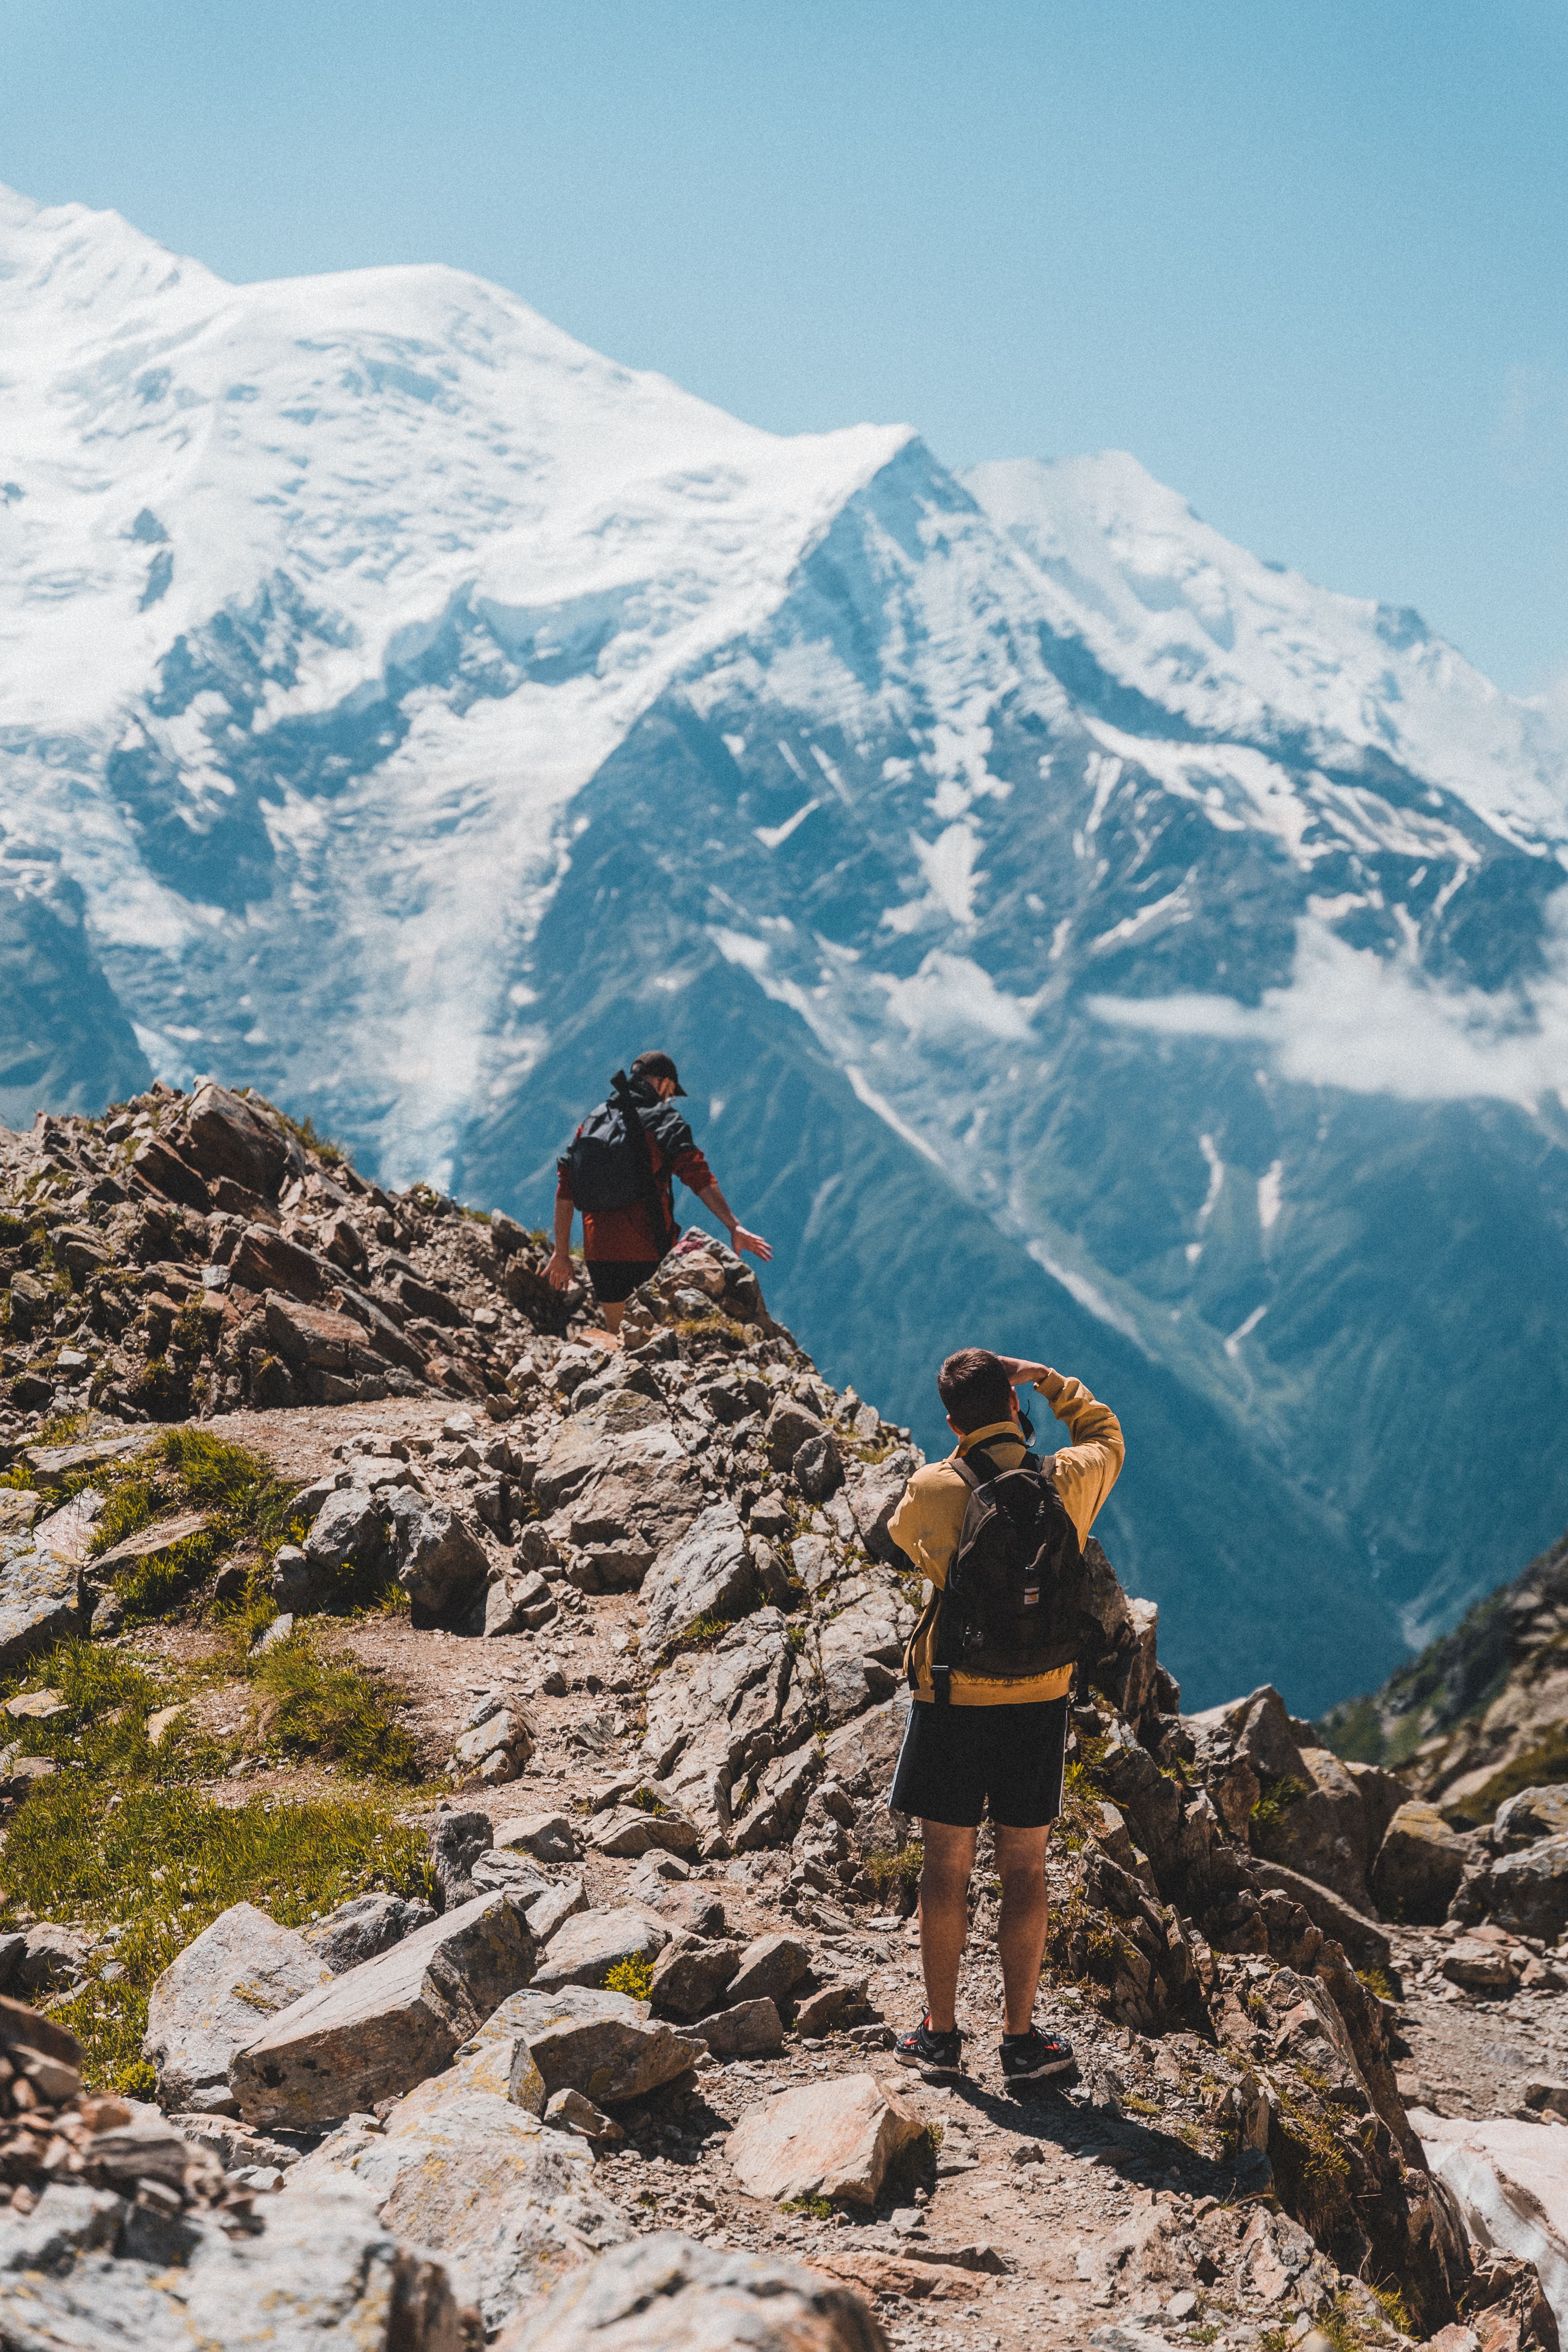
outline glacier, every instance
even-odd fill
[[[1568,1521],[1568,756],[1548,713],[1503,695],[1411,612],[1332,593],[1227,543],[1125,454],[948,469],[906,425],[781,438],[581,347],[507,292],[440,267],[232,287],[109,215],[0,194],[5,472],[0,499],[0,1116],[97,1107],[158,1073],[261,1087],[396,1182],[421,1175],[542,1223],[558,1148],[617,1061],[653,1041],[677,1054],[725,1189],[778,1248],[769,1297],[826,1367],[937,1444],[933,1360],[969,1337],[1071,1366],[1123,1412],[1131,1451],[1105,1526],[1119,1567],[1168,1611],[1162,1642],[1194,1705],[1273,1678],[1304,1708],[1366,1685]]]

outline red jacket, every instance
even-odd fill
[[[639,1199],[624,1210],[584,1212],[584,1259],[603,1263],[654,1263],[663,1258],[668,1246],[668,1232],[656,1234],[651,1204]],[[673,1225],[672,1177],[677,1177],[697,1194],[712,1185],[713,1176],[702,1151],[690,1142],[677,1151],[667,1168],[658,1137],[645,1129],[652,1170],[662,1194],[669,1223]],[[573,1203],[570,1177],[564,1159],[559,1164],[557,1201]]]

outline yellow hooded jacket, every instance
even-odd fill
[[[943,1585],[960,1538],[971,1489],[951,1464],[981,1443],[1000,1467],[1015,1467],[1026,1451],[1016,1423],[1009,1419],[967,1433],[953,1455],[919,1470],[910,1482],[889,1526],[893,1541],[938,1590]],[[1074,1441],[1044,1462],[1083,1545],[1121,1469],[1126,1450],[1118,1417],[1078,1380],[1047,1370],[1035,1385]],[[1006,1680],[952,1673],[951,1696],[952,1705],[1026,1704],[1058,1699],[1070,1688],[1073,1668],[1068,1665],[1027,1679]],[[913,1663],[917,1699],[933,1701],[930,1653],[933,1626],[913,1635],[905,1661],[906,1675]]]

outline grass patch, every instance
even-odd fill
[[[92,1483],[105,1494],[105,1506],[93,1531],[91,1552],[98,1557],[172,1514],[198,1508],[207,1514],[207,1526],[168,1551],[127,1563],[115,1576],[115,1586],[131,1617],[142,1620],[167,1615],[206,1580],[219,1560],[237,1549],[250,1549],[267,1559],[288,1537],[303,1531],[291,1518],[293,1487],[278,1478],[266,1456],[199,1430],[175,1429],[167,1433],[127,1464],[72,1473],[58,1489],[61,1501]]]
[[[1354,1971],[1361,1981],[1374,1997],[1381,2000],[1393,2002],[1398,1998],[1393,1981],[1386,1971],[1379,1966]]]
[[[633,1955],[615,1964],[607,1972],[604,1983],[605,1989],[639,2000],[647,1999],[651,1989],[653,1968],[651,1960],[643,1955]]]
[[[779,2208],[780,2211],[799,2214],[822,2221],[831,2220],[835,2210],[829,2200],[820,2197],[799,2196],[784,2201]]]
[[[282,1756],[341,1762],[360,1779],[412,1785],[425,1777],[417,1743],[397,1717],[404,1694],[349,1658],[321,1654],[309,1633],[300,1628],[247,1665],[258,1698],[257,1734]]]
[[[338,1800],[297,1806],[259,1799],[232,1809],[216,1806],[192,1790],[140,1785],[110,1802],[84,1773],[61,1774],[31,1795],[5,1838],[5,1925],[24,1907],[41,1916],[77,1918],[89,1928],[120,1930],[112,1956],[122,1975],[106,1980],[97,1960],[88,1985],[50,2013],[85,2043],[85,2075],[94,2085],[148,2095],[153,2076],[141,2053],[150,1986],[179,1951],[234,1902],[249,1900],[286,1926],[300,1926],[360,1893],[377,1888],[427,1898],[432,1885],[426,1840],[374,1801]]]

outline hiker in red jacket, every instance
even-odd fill
[[[578,1128],[573,1144],[558,1163],[553,1254],[546,1271],[552,1285],[564,1291],[574,1279],[570,1245],[574,1213],[582,1205],[584,1231],[584,1261],[606,1330],[618,1332],[627,1297],[654,1275],[680,1233],[673,1215],[673,1179],[679,1176],[727,1230],[731,1247],[770,1261],[773,1252],[765,1239],[741,1227],[672,1097],[685,1095],[670,1055],[652,1050],[636,1057],[624,1095],[618,1072],[615,1095]],[[626,1132],[626,1113],[633,1108],[646,1141],[646,1164]],[[588,1171],[593,1199],[578,1201]],[[622,1205],[603,1205],[610,1196],[624,1196]]]

